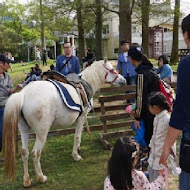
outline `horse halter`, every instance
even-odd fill
[[[107,71],[105,75],[105,79],[106,79],[109,73],[115,74],[116,75],[114,79],[112,80],[114,81],[106,82],[107,83],[111,84],[114,83],[119,76],[119,72],[118,74],[115,70],[114,72],[114,69],[110,69],[112,70],[108,69],[105,65],[104,67]]]

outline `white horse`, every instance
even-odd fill
[[[5,107],[4,120],[4,135],[3,146],[5,157],[5,177],[11,176],[13,181],[15,179],[16,165],[16,152],[17,130],[19,128],[22,144],[22,158],[24,165],[24,186],[27,187],[31,186],[31,180],[28,171],[28,158],[29,154],[28,147],[29,133],[30,127],[36,134],[36,140],[32,152],[33,161],[38,182],[44,183],[48,178],[43,173],[41,169],[40,159],[42,150],[46,141],[47,135],[51,126],[55,126],[66,127],[71,125],[77,120],[77,125],[75,131],[74,144],[72,154],[73,158],[77,161],[81,160],[81,156],[79,155],[78,150],[80,147],[82,131],[87,113],[87,108],[85,108],[83,113],[79,116],[79,112],[69,109],[63,102],[57,89],[51,82],[45,81],[38,81],[36,82],[32,82],[24,88],[21,91],[10,96]],[[115,85],[120,86],[126,83],[126,80],[119,74],[115,71],[110,63],[104,63],[104,61],[98,61],[93,64],[82,72],[81,75],[84,80],[90,84],[93,90],[93,94],[99,89],[102,84],[107,83],[111,83]],[[81,104],[80,98],[75,88],[68,84],[62,84],[65,86],[75,102]]]

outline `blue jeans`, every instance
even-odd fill
[[[41,76],[36,76],[34,73],[31,78],[32,82],[33,81],[41,80]]]
[[[22,84],[24,84],[24,86],[30,82],[33,81],[41,80],[41,76],[36,76],[34,73],[32,76],[28,77],[26,81]]]
[[[133,76],[129,77],[129,78],[127,82],[128,82],[128,85],[135,85],[136,83],[136,77],[138,76]]]
[[[130,77],[126,77],[127,85],[135,85],[136,84],[136,80],[137,76],[132,76]],[[127,100],[127,103],[135,103],[135,100]],[[134,91],[126,91],[126,93],[129,93]]]
[[[182,171],[179,177],[179,189],[182,190],[189,190],[190,188],[190,174],[183,171]]]
[[[2,147],[3,133],[3,119],[4,111],[4,107],[0,107],[0,152],[2,151]]]

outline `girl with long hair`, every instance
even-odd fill
[[[135,169],[135,166],[138,160],[139,149],[136,143],[129,138],[125,137],[122,137],[117,140],[114,146],[112,153],[112,155],[108,163],[108,176],[105,180],[104,185],[104,190],[143,190],[148,189],[155,190],[159,190],[161,189],[163,185],[164,177],[163,171],[160,171],[160,176],[152,183],[150,183],[144,173]]]

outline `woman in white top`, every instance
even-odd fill
[[[39,66],[41,63],[41,58],[40,51],[41,50],[37,49],[36,54],[36,58],[38,61]]]
[[[169,125],[170,116],[168,112],[170,108],[169,104],[165,96],[160,92],[152,92],[149,98],[149,111],[154,115],[156,115],[154,119],[153,126],[154,126],[153,130],[153,134],[149,145],[150,149],[150,153],[148,161],[148,166],[149,178],[150,182],[154,181],[158,176],[159,174],[159,170],[165,169],[164,168],[164,166],[159,164],[160,157],[162,153],[164,144],[168,129]]]

